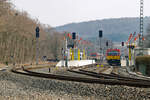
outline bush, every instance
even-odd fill
[[[6,61],[5,64],[8,65],[8,61]]]
[[[135,59],[136,63],[141,64],[145,64],[150,65],[150,56],[140,56],[136,57],[136,61]]]

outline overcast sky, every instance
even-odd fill
[[[96,20],[108,18],[112,18],[129,17],[139,17],[139,14],[140,0],[11,0],[16,6],[17,9],[26,11],[34,18],[38,18],[42,23],[47,24],[48,24],[54,27],[57,26],[74,22],[79,22],[92,20]],[[150,16],[150,0],[144,0],[144,15],[146,16]]]

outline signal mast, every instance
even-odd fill
[[[144,24],[144,10],[143,12],[144,6],[144,0],[140,0],[140,30],[139,43],[140,50],[140,54],[143,54],[143,48],[142,50],[143,46],[143,38],[144,26],[143,28]]]

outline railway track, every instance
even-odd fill
[[[40,73],[32,71],[30,71],[30,70],[26,68],[26,69],[24,68],[20,69],[22,68],[18,68],[16,69],[12,69],[11,71],[17,74],[27,75],[30,76],[43,78],[54,79],[60,80],[71,81],[80,82],[89,83],[100,84],[115,85],[123,85],[137,87],[150,87],[150,81],[136,80],[132,81],[131,79],[123,79],[123,78],[119,80],[120,79],[116,79],[109,76],[110,77],[105,78],[106,76],[102,78],[100,78],[100,76],[92,74],[90,74],[86,72],[87,75],[93,75],[94,78],[83,78],[79,77],[67,76],[62,75],[50,74]],[[81,70],[79,71],[83,72],[85,73],[82,69],[82,71]],[[114,76],[115,78],[115,75],[111,75]],[[25,72],[22,72],[23,70]],[[21,69],[22,71],[20,71]]]
[[[150,80],[142,79],[133,78],[129,77],[121,76],[117,74],[113,73],[110,74],[98,73],[90,71],[82,70],[84,69],[79,69],[79,71],[83,72],[83,75],[85,71],[85,74],[90,73],[89,76],[90,74],[99,78],[113,79],[121,80],[130,81],[140,81],[138,82],[142,81],[146,82],[150,82]]]

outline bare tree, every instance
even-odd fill
[[[50,48],[52,54],[54,58],[54,59],[58,60],[60,55],[61,39],[60,35],[56,32],[52,35],[51,39]]]
[[[39,39],[41,51],[40,52],[40,57],[45,56],[45,55],[57,59],[59,58],[60,48],[61,43],[60,41],[60,37],[61,35],[53,30],[51,31],[49,30],[53,29],[49,26],[47,28],[47,26],[42,24],[37,20],[30,18],[27,12],[20,12],[15,9],[14,8],[13,4],[10,3],[9,0],[0,0],[0,63],[8,62],[11,63],[15,62],[18,63],[23,63],[35,61],[36,42],[35,39],[35,30],[36,26],[39,26],[40,28],[40,39]],[[49,35],[49,38],[46,37]]]

